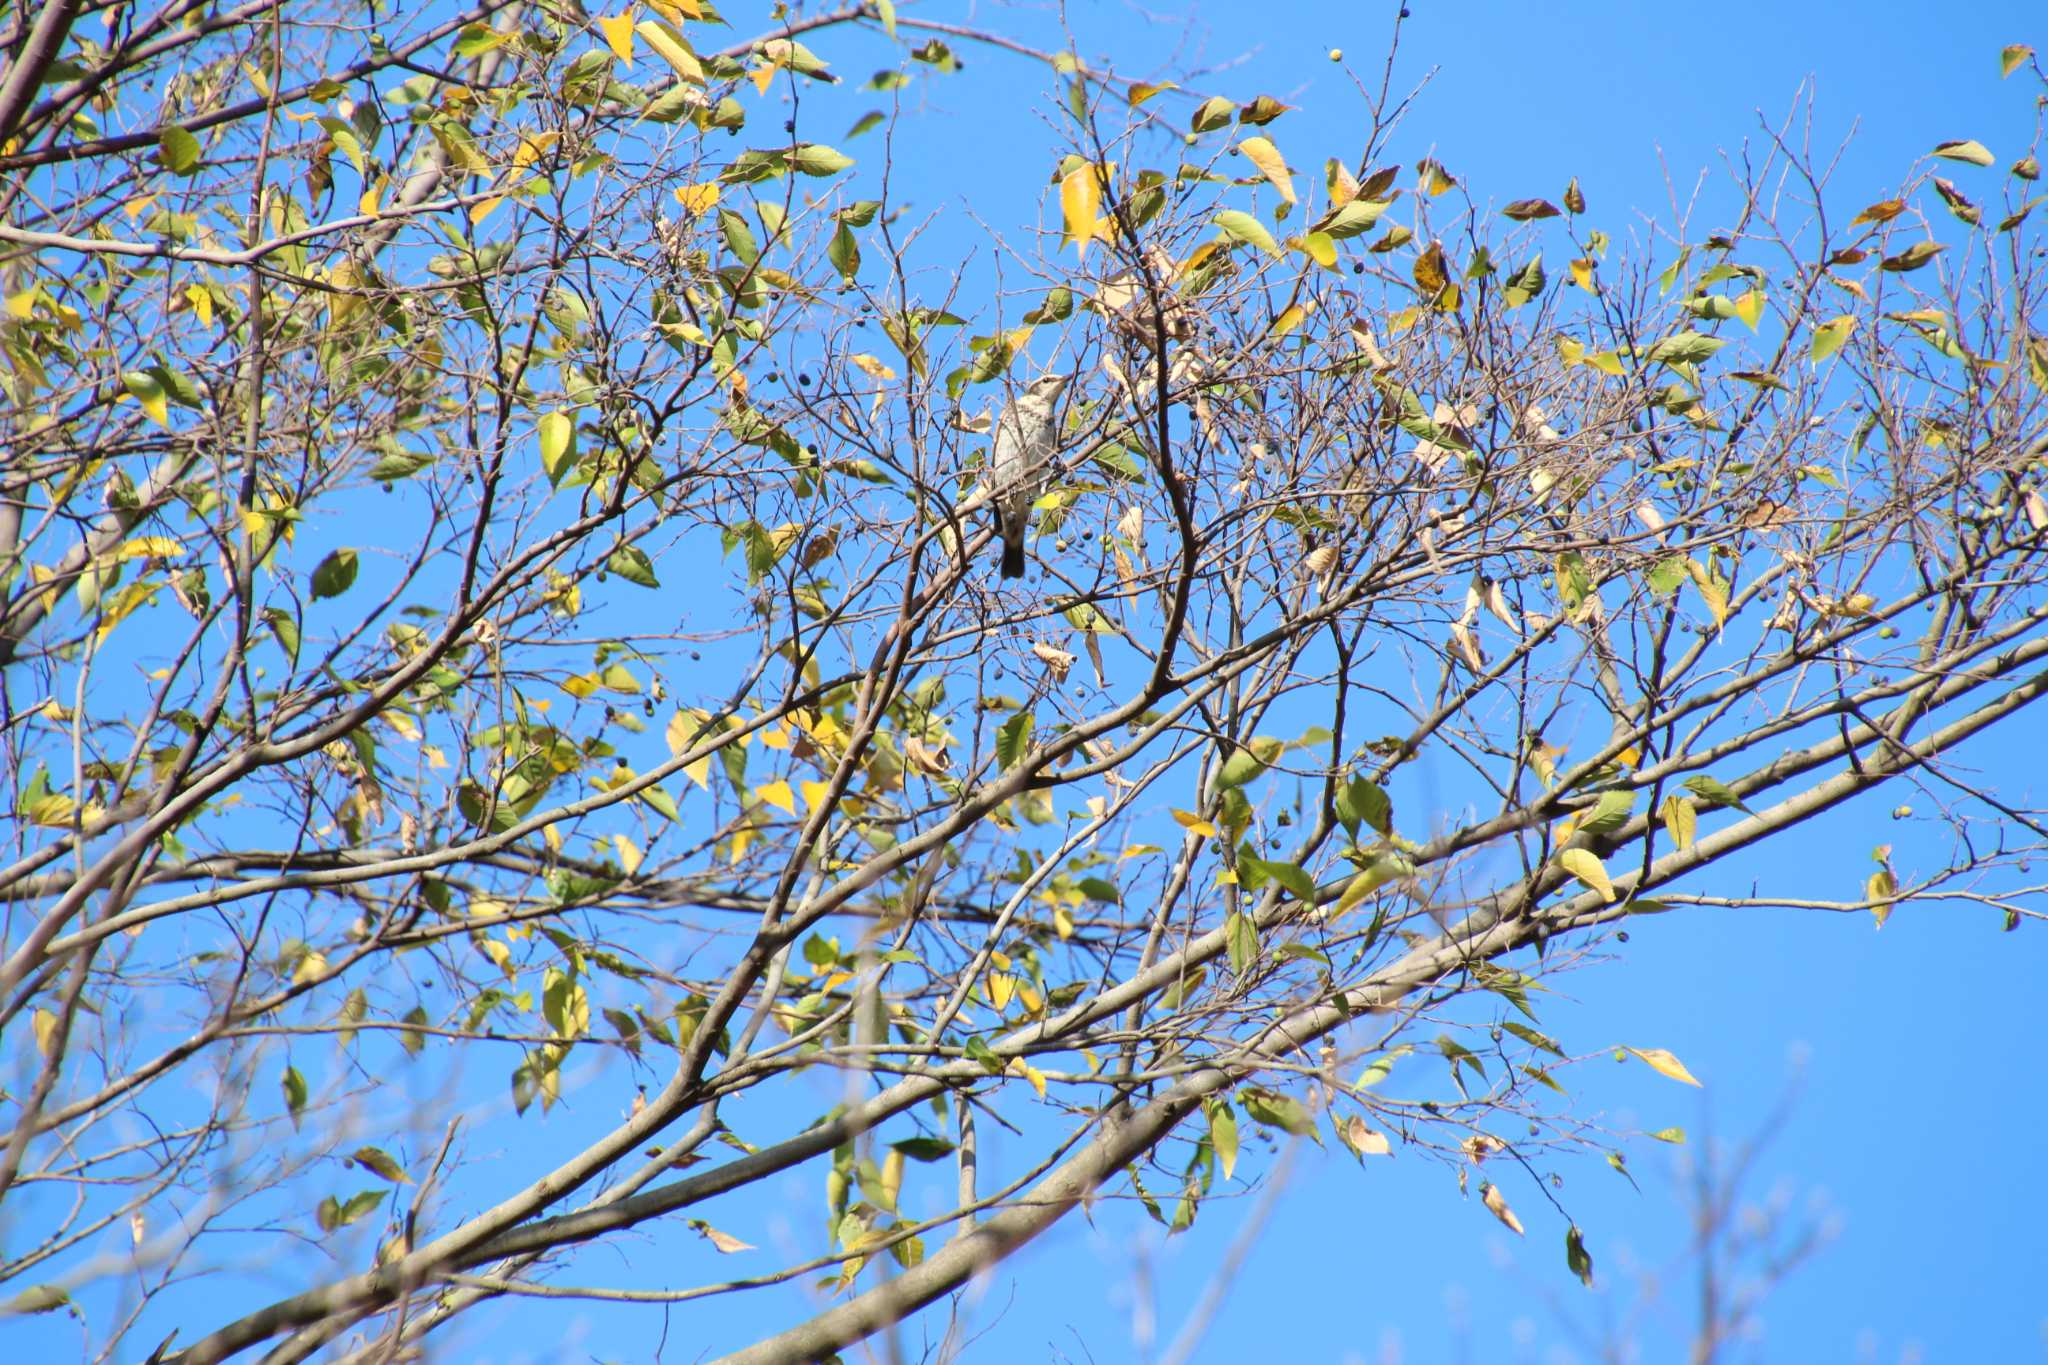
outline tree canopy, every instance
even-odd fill
[[[1942,141],[1874,203],[1790,133],[1734,164],[1734,213],[1711,223],[1610,218],[1580,184],[1478,186],[1416,150],[1389,67],[1362,73],[1355,140],[1316,148],[1273,95],[1153,81],[877,2],[815,11],[657,0],[602,14],[568,0],[399,9],[283,0],[9,6],[0,103],[1,660],[10,820],[0,992],[0,1281],[13,1311],[73,1314],[86,1357],[390,1360],[503,1295],[670,1305],[819,1285],[816,1310],[710,1346],[747,1362],[820,1360],[925,1309],[1056,1222],[1111,1197],[1182,1229],[1270,1162],[1259,1135],[1437,1158],[1508,1227],[1555,1203],[1561,1273],[1591,1280],[1600,1240],[1535,1175],[1679,1133],[1602,1133],[1573,1110],[1573,1067],[1615,1054],[1696,1084],[1656,1038],[1568,1038],[1545,1031],[1546,983],[1645,916],[1777,902],[1715,871],[1852,800],[1934,790],[1935,859],[1848,850],[1832,912],[1875,919],[1955,900],[2012,929],[2043,817],[1950,761],[1965,740],[2032,727],[2048,676],[2048,343],[2035,157]],[[1053,87],[1044,164],[988,169],[1043,184],[1040,221],[990,224],[972,267],[926,247],[933,213],[892,182],[892,150],[925,134],[927,91],[985,117],[962,64],[1039,61]],[[1001,580],[982,464],[1001,405],[1050,368],[1066,369],[1059,467],[1036,503],[1029,578]],[[791,1170],[819,1188],[801,1248],[760,1250],[726,1211]],[[805,103],[834,85],[873,110],[821,142]],[[627,1237],[693,1249],[650,1269],[592,1253]],[[2002,58],[2014,100],[2048,88],[2030,49]]]

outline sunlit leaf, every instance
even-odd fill
[[[1678,1058],[1668,1050],[1656,1048],[1644,1049],[1625,1047],[1625,1051],[1639,1059],[1661,1074],[1671,1079],[1697,1087],[1703,1084],[1694,1077]]]

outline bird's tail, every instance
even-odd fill
[[[1021,539],[1014,541],[1005,540],[1003,544],[1003,555],[1001,565],[1001,573],[1004,578],[1016,578],[1024,576],[1026,569],[1026,558],[1024,546]]]

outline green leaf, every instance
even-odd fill
[[[1726,344],[1723,340],[1688,330],[1674,334],[1655,343],[1649,350],[1647,358],[1651,363],[1692,364],[1707,360]]]
[[[833,148],[822,144],[806,144],[796,148],[790,155],[791,163],[794,169],[803,174],[815,177],[829,177],[849,168],[855,164],[854,160]]]
[[[281,1078],[281,1088],[286,1105],[296,1128],[308,1101],[309,1089],[304,1077],[295,1067],[287,1066]]]
[[[1374,200],[1354,199],[1333,210],[1315,225],[1314,230],[1340,240],[1359,236],[1369,230],[1392,204],[1393,200]]]
[[[1905,273],[1920,269],[1946,248],[1944,244],[1931,241],[1921,241],[1912,244],[1903,252],[1884,258],[1879,265],[1882,270],[1894,273]]]
[[[1391,799],[1382,787],[1362,777],[1353,777],[1339,791],[1334,802],[1336,815],[1355,839],[1360,823],[1367,825],[1383,836],[1392,834]]]
[[[1191,119],[1190,130],[1199,134],[1228,125],[1236,108],[1231,101],[1221,96],[1214,96],[1204,101],[1197,109]]]
[[[426,1042],[426,1035],[417,1028],[404,1028],[399,1031],[399,1041],[408,1054],[416,1056],[423,1050]],[[402,1023],[417,1025],[423,1025],[428,1022],[428,1017],[423,1007],[416,1006],[403,1017]]]
[[[1562,1059],[1566,1058],[1566,1054],[1553,1039],[1537,1030],[1517,1021],[1504,1020],[1501,1025],[1503,1029],[1524,1042],[1556,1056]]]
[[[664,789],[657,785],[646,788],[638,794],[641,801],[672,822],[679,820],[679,812],[675,799]]]
[[[606,561],[607,570],[630,583],[649,588],[659,588],[660,584],[648,556],[636,546],[622,545],[613,551]]]
[[[1277,257],[1282,254],[1279,244],[1269,231],[1252,215],[1238,210],[1226,210],[1216,215],[1214,222],[1228,238],[1254,245],[1268,254]]]
[[[1220,766],[1213,782],[1218,791],[1242,786],[1254,780],[1266,771],[1285,749],[1284,741],[1268,737],[1254,737],[1248,746],[1237,746]]]
[[[353,1153],[350,1159],[353,1163],[389,1182],[409,1184],[413,1182],[403,1169],[389,1154],[374,1146],[364,1146]]]
[[[948,1140],[931,1137],[916,1137],[889,1143],[891,1150],[901,1153],[908,1159],[926,1163],[935,1162],[949,1156],[955,1149],[955,1145]]]
[[[1258,959],[1260,942],[1256,925],[1250,917],[1240,912],[1234,912],[1226,919],[1226,945],[1233,972],[1242,977]]]
[[[311,584],[313,597],[317,600],[339,596],[347,591],[356,581],[359,565],[356,550],[341,548],[329,553],[314,570]]]
[[[827,246],[827,257],[829,262],[840,275],[842,279],[850,282],[857,276],[862,260],[857,242],[847,224],[842,221],[837,227]]]
[[[1593,1288],[1593,1261],[1585,1247],[1580,1229],[1574,1225],[1568,1228],[1566,1236],[1566,1251],[1568,1268],[1588,1288]]]
[[[1205,1102],[1211,1148],[1221,1168],[1224,1179],[1232,1179],[1239,1148],[1238,1130],[1234,1113],[1228,1099],[1213,1098]]]
[[[158,130],[159,162],[175,175],[189,176],[198,166],[202,158],[202,148],[195,136],[184,128],[174,125],[168,125]]]
[[[1542,264],[1542,258],[1539,254],[1506,279],[1502,285],[1504,301],[1510,309],[1525,305],[1541,295],[1547,280]]]
[[[754,237],[744,218],[729,209],[721,209],[718,216],[721,232],[728,249],[743,265],[751,266],[759,259],[760,251]]]
[[[567,413],[557,410],[545,414],[538,424],[541,464],[552,485],[559,486],[565,474],[574,467],[576,450],[576,429],[574,421]]]
[[[1633,793],[1622,790],[1607,790],[1600,794],[1595,805],[1581,815],[1576,826],[1578,830],[1592,834],[1612,833],[1626,823],[1633,809]]]
[[[1291,1097],[1266,1089],[1249,1089],[1243,1092],[1241,1102],[1248,1116],[1266,1126],[1279,1128],[1295,1136],[1309,1137],[1321,1144],[1309,1113],[1301,1103]]]
[[[1241,882],[1247,890],[1257,890],[1268,882],[1275,882],[1303,901],[1313,900],[1314,883],[1305,870],[1291,862],[1261,859],[1248,855],[1240,855],[1238,866]]]
[[[301,638],[298,623],[292,615],[282,608],[270,607],[263,612],[266,624],[295,667],[297,662]]]
[[[1012,769],[1023,759],[1030,749],[1035,722],[1034,714],[1028,711],[1021,711],[1005,722],[998,732],[996,749],[999,766],[1004,772]]]
[[[1856,319],[1849,315],[1843,315],[1813,328],[1809,349],[1809,358],[1816,363],[1824,361],[1837,352],[1848,339],[1856,324]]]
[[[1711,807],[1733,807],[1749,813],[1749,809],[1733,791],[1723,783],[1711,776],[1701,775],[1686,780],[1682,785],[1696,796],[1702,804]]]
[[[72,1303],[68,1292],[57,1286],[49,1284],[38,1284],[25,1289],[6,1302],[0,1309],[0,1317],[50,1312]]]

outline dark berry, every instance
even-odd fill
[[[798,382],[799,386],[808,387],[811,382],[811,377],[807,374],[800,373],[798,377]]]
[[[786,120],[783,126],[785,132],[793,134],[796,127],[795,122],[792,118],[791,120]]]

